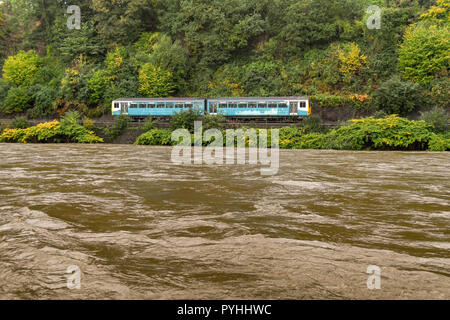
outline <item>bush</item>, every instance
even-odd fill
[[[9,88],[10,90],[10,86],[4,79],[0,79],[0,110],[4,110],[4,102],[8,94]]]
[[[396,116],[390,116],[383,119],[367,118],[363,119],[353,120],[346,125],[332,130],[325,134],[317,133],[305,134],[304,130],[296,128],[282,128],[280,132],[280,148],[306,149],[325,149],[348,150],[418,150],[441,151],[449,150],[450,138],[443,135],[438,135],[431,131],[431,126],[424,121],[412,121]]]
[[[4,103],[4,108],[3,110],[7,113],[11,113],[22,112],[30,107],[31,99],[27,89],[22,87],[16,87],[10,89]]]
[[[323,121],[322,120],[319,116],[313,115],[303,120],[302,124],[302,128],[308,133],[320,132],[324,131]]]
[[[105,134],[112,140],[113,140],[119,136],[128,128],[130,120],[129,116],[123,115],[121,115],[116,118],[116,120],[114,124],[111,128],[106,128],[105,130]]]
[[[420,23],[410,27],[406,32],[404,36],[404,41],[399,50],[399,68],[405,78],[423,84],[428,84],[434,78],[442,74],[447,74],[449,67],[449,60],[448,53],[450,50],[450,43],[448,40],[450,36],[450,29],[449,25],[430,25],[430,23]]]
[[[183,111],[174,115],[171,120],[170,124],[170,128],[173,130],[181,129],[185,129],[191,132],[192,133],[194,133],[194,123],[197,121],[201,121],[202,119],[202,113],[200,110],[194,109],[188,109],[190,110]]]
[[[202,120],[203,126],[203,130],[215,129],[222,130],[224,129],[226,123],[226,119],[225,116],[219,114],[217,115],[213,115],[209,114],[205,116],[204,116]]]
[[[26,129],[29,125],[26,117],[16,117],[14,121],[13,122],[13,128],[18,129]]]
[[[83,116],[83,126],[87,129],[89,130],[93,130],[95,127],[94,122],[89,118],[85,116],[84,118]]]
[[[167,129],[153,129],[149,131],[140,136],[137,140],[135,144],[138,145],[151,145],[156,146],[154,145],[163,146],[168,146],[172,145],[171,134],[172,136],[172,131]]]
[[[434,132],[442,133],[448,131],[449,129],[450,116],[449,115],[446,111],[445,109],[436,106],[432,110],[425,112],[421,113],[421,120],[423,120],[426,122],[433,128]]]
[[[104,141],[101,138],[97,137],[94,133],[77,124],[76,115],[72,114],[65,117],[61,123],[57,121],[39,124],[36,126],[24,129],[5,129],[0,136],[0,142],[17,143],[55,143],[65,142],[88,143],[100,143]]]
[[[374,101],[373,102],[375,107],[390,114],[395,114],[405,116],[417,109],[419,107],[423,107],[425,100],[421,93],[421,86],[409,81],[404,81],[397,77],[393,77],[382,84],[374,93],[373,97]]]
[[[429,151],[438,152],[446,151],[450,151],[450,138],[447,138],[442,135],[438,135],[436,134],[430,139],[428,152]]]
[[[33,118],[37,118],[44,117],[50,115],[53,111],[53,105],[56,98],[57,94],[56,90],[42,85],[38,85],[31,87],[29,91],[33,101],[34,101],[34,107],[28,111],[28,115]]]
[[[144,126],[144,130],[147,131],[149,131],[155,129],[156,125],[157,122],[153,120],[153,118],[149,117],[151,118],[146,119]]]
[[[35,84],[38,79],[41,62],[41,59],[34,49],[28,52],[20,51],[17,55],[8,57],[5,62],[3,68],[3,76],[5,80],[11,81],[14,85],[18,86],[22,86],[27,88]]]

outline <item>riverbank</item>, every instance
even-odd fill
[[[240,133],[238,132],[235,146],[257,146],[261,139],[260,134],[268,132],[268,145],[277,145],[282,149],[313,149],[336,150],[357,150],[406,151],[450,151],[450,131],[436,132],[435,128],[425,121],[413,121],[393,115],[382,118],[372,118],[354,119],[336,128],[327,130],[313,122],[279,129],[279,135],[277,140],[272,141],[271,132],[257,128],[242,127]],[[75,114],[70,114],[60,122],[54,121],[23,129],[4,129],[0,136],[0,142],[15,143],[62,143],[66,142],[85,143],[97,143],[130,144],[160,146],[171,146],[175,144],[172,140],[172,129],[156,129],[152,123],[146,123],[139,127],[130,128],[128,120],[124,118],[119,118],[114,126],[103,128],[95,128],[92,124],[78,125],[79,116]],[[227,136],[231,132],[219,126],[222,142],[215,140],[215,146],[220,145],[226,146]]]

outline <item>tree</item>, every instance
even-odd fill
[[[374,103],[377,108],[390,114],[395,114],[405,116],[416,109],[424,106],[425,102],[424,98],[421,93],[422,89],[420,85],[409,81],[405,81],[397,77],[393,77],[381,85],[374,93]]]
[[[399,69],[405,78],[421,84],[429,84],[433,78],[440,76],[447,76],[450,65],[450,29],[449,25],[434,25],[424,22],[410,27],[406,32],[404,37],[404,41],[399,50]]]
[[[164,70],[160,67],[157,67],[150,63],[148,63],[143,65],[139,73],[140,92],[150,97],[167,97],[175,91],[175,85],[173,82],[173,76],[171,72]]]
[[[41,59],[37,53],[33,50],[26,52],[21,50],[17,55],[8,57],[3,67],[3,77],[11,82],[17,86],[29,87],[36,83],[38,79],[39,72],[41,67]]]
[[[28,92],[27,88],[21,87],[15,87],[10,89],[4,103],[4,108],[3,108],[6,113],[12,113],[21,112],[28,109],[30,107],[31,97]]]

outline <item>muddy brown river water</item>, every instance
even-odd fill
[[[0,299],[423,299],[450,299],[450,153],[389,153],[281,150],[279,174],[263,178],[259,166],[177,166],[170,162],[171,149],[125,145],[82,146],[78,145],[4,145],[0,146]],[[369,290],[367,268],[373,264],[381,269],[381,290]],[[81,289],[68,290],[68,266],[78,266],[81,272]]]

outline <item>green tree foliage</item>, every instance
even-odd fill
[[[444,109],[440,107],[435,107],[431,110],[426,112],[422,112],[421,115],[421,120],[423,120],[429,124],[434,130],[435,132],[439,133],[443,133],[448,131],[449,129],[450,120],[450,116],[445,109]]]
[[[177,38],[182,38],[187,48],[196,58],[197,62],[208,65],[229,60],[234,52],[248,46],[256,37],[264,32],[266,22],[262,17],[267,1],[253,0],[242,1],[238,0],[187,0],[183,1],[175,0],[163,1],[164,10],[161,17],[162,30]]]
[[[374,93],[374,104],[379,110],[383,110],[389,114],[406,115],[420,107],[425,105],[425,100],[422,94],[422,90],[421,86],[412,82],[402,80],[397,77],[395,77],[383,83]]]
[[[139,73],[140,92],[150,97],[166,97],[172,94],[175,90],[175,85],[173,81],[173,74],[169,71],[164,70],[160,67],[157,67],[151,63],[148,63],[143,65]]]
[[[95,104],[99,104],[103,100],[104,94],[110,83],[110,78],[107,71],[101,69],[94,72],[91,78],[87,81],[87,85],[89,92],[89,102]]]
[[[9,90],[4,102],[3,111],[7,113],[15,113],[22,112],[28,109],[30,105],[32,99],[28,92],[27,88],[21,87],[14,87]]]
[[[185,111],[184,111],[177,114],[171,118],[170,127],[173,130],[181,129],[185,129],[191,132],[192,133],[194,133],[195,126],[194,126],[196,121],[201,121],[202,119],[202,115],[200,110],[194,109],[190,109]]]
[[[26,52],[21,50],[17,55],[8,57],[5,62],[3,68],[3,75],[4,79],[11,81],[14,85],[18,86],[29,87],[37,82],[40,69],[41,65],[41,59],[37,53],[33,50]]]
[[[448,76],[448,71],[450,67],[450,25],[431,25],[428,23],[422,23],[413,26],[405,32],[404,42],[401,46],[399,52],[399,68],[405,78],[423,84],[429,84],[433,78]]]
[[[401,75],[406,79],[423,85],[424,95],[436,105],[447,107],[449,102],[448,49],[449,0],[303,0],[79,0],[74,3],[82,9],[81,30],[68,30],[67,25],[67,2],[59,0],[3,0],[0,10],[0,66],[10,56],[2,69],[8,69],[0,83],[0,109],[5,110],[4,102],[11,88],[23,87],[28,89],[29,102],[22,107],[14,106],[11,110],[27,110],[28,117],[37,117],[57,112],[61,115],[70,110],[77,110],[90,117],[96,117],[110,112],[111,100],[122,97],[159,96],[271,96],[308,95],[321,106],[348,106],[357,109],[369,106],[374,91],[381,100],[380,92],[386,80]],[[365,24],[370,15],[365,10],[372,4],[382,7],[381,30],[369,30]],[[399,97],[387,97],[384,102],[396,100],[386,112],[404,113],[411,109],[410,103],[398,102],[402,94],[398,92]]]
[[[53,111],[53,104],[57,96],[57,90],[47,87],[43,85],[36,85],[31,87],[29,91],[32,98],[33,103],[34,107],[28,111],[28,115],[32,118],[36,118],[43,117],[50,115]]]

